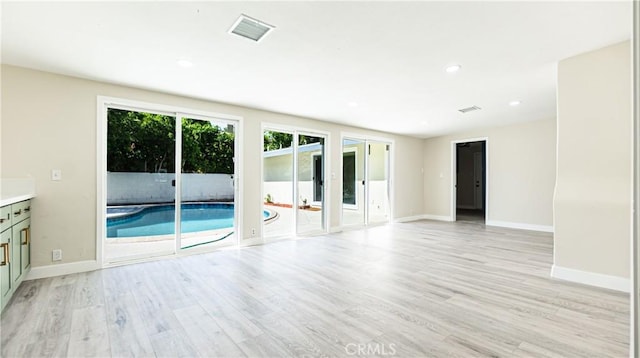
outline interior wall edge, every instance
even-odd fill
[[[640,102],[640,1],[636,0],[633,3],[633,12],[632,16],[633,30],[632,38],[633,40],[632,60],[633,66],[633,87],[632,91],[633,117],[633,129],[632,133],[633,137],[633,194],[631,252],[632,269],[630,275],[632,279],[632,292],[630,306],[631,317],[630,322],[630,357],[637,357],[640,352],[640,320],[639,316],[640,312],[640,210]]]

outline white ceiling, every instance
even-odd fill
[[[631,2],[476,2],[136,2],[2,3],[2,63],[210,100],[217,101],[419,137],[429,137],[473,128],[555,117],[556,67],[559,60],[625,40],[631,37]],[[242,12],[277,27],[260,43],[226,33]],[[453,63],[463,65],[458,74],[445,73],[444,68]],[[481,107],[481,111],[462,114],[456,110],[474,105]],[[193,61],[193,67],[183,68],[176,63],[179,58]],[[507,104],[514,99],[523,101],[519,107],[512,107]]]

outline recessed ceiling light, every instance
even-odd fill
[[[460,70],[461,69],[461,65],[455,64],[456,65],[451,65],[447,67],[446,67],[445,71],[448,73],[454,73]]]
[[[229,30],[229,33],[235,34],[242,37],[258,42],[260,41],[276,27],[250,17],[242,14],[240,16],[232,26]]]
[[[188,68],[193,66],[193,63],[190,61],[186,59],[178,59],[176,62],[179,66],[184,68]]]
[[[510,101],[509,104],[511,106],[517,106],[521,104],[522,103],[518,100],[512,100],[514,101]]]
[[[347,104],[351,107],[358,107],[358,103],[356,102],[350,102]]]

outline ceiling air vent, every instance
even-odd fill
[[[480,110],[481,108],[475,105],[470,107],[459,109],[458,111],[464,114],[465,113],[471,112],[473,111]]]
[[[235,34],[254,41],[259,42],[269,33],[276,27],[255,19],[242,14],[238,19],[233,25],[229,31],[229,33]]]

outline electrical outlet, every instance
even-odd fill
[[[62,250],[60,249],[54,249],[52,252],[52,261],[61,261],[62,259]]]
[[[253,238],[256,234],[256,230],[257,229],[253,228],[251,230],[251,235]]]

